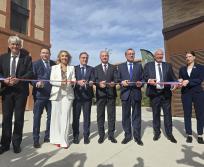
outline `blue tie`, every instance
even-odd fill
[[[81,67],[81,71],[82,79],[85,79],[85,71],[84,67]]]
[[[134,64],[130,63],[129,64],[129,68],[130,80],[132,80],[133,74],[133,66],[132,65]]]

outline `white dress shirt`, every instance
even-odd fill
[[[105,66],[104,65],[106,64],[102,63],[102,67],[104,72],[105,72]],[[108,70],[108,62],[106,65],[106,70]]]
[[[158,70],[159,65],[157,64],[160,64],[160,66],[162,74],[163,74],[162,63],[159,63],[155,62],[155,65],[156,77],[157,82],[161,82],[160,81],[159,68]],[[156,87],[158,89],[163,89],[164,87],[164,85],[161,85],[157,84]]]
[[[16,58],[16,66],[15,73],[17,68],[17,67],[20,55],[20,51],[18,55],[13,55],[11,52],[10,59],[10,74],[11,76],[12,66],[13,57],[16,56],[15,60]]]

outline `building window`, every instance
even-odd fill
[[[29,13],[28,6],[28,0],[11,0],[11,14],[10,25],[11,30],[15,31],[20,33],[27,34],[28,26]]]

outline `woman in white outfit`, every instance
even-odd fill
[[[52,103],[51,121],[50,130],[50,143],[57,145],[58,147],[67,148],[68,148],[69,144],[69,136],[70,122],[72,117],[71,115],[72,103],[74,99],[74,94],[73,87],[76,80],[74,66],[70,66],[69,64],[71,59],[71,56],[67,51],[63,50],[59,52],[58,57],[57,65],[52,66],[50,79],[51,81],[52,86],[51,95],[50,99]],[[58,82],[61,81],[63,82]]]

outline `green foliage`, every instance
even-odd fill
[[[150,102],[149,99],[145,94],[145,88],[142,88],[142,101],[141,105],[144,107],[149,107],[150,106]],[[121,106],[120,93],[120,89],[118,86],[117,91],[116,106]],[[92,102],[94,102],[91,104],[96,105],[96,100],[95,95]],[[95,91],[94,92],[95,94]]]

